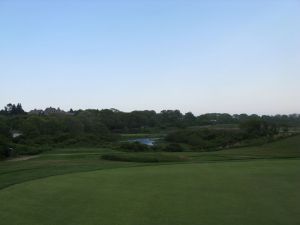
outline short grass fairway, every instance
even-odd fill
[[[0,191],[0,224],[7,225],[99,225],[251,225],[300,225],[300,159],[274,159],[272,160],[256,160],[245,162],[227,162],[192,164],[162,165],[112,169],[90,172],[63,175],[34,180],[8,187]]]

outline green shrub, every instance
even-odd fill
[[[166,141],[172,142],[175,143],[180,143],[187,144],[192,146],[196,146],[199,148],[203,149],[208,148],[225,147],[233,144],[243,139],[243,135],[242,132],[234,130],[222,130],[204,129],[201,129],[197,130],[182,130],[171,133],[166,137]]]
[[[183,150],[183,149],[180,144],[174,143],[172,143],[168,145],[164,148],[164,151],[173,152],[182,152]]]
[[[0,159],[4,159],[8,157],[10,157],[10,152],[8,147],[4,145],[0,145]]]
[[[144,144],[137,142],[125,142],[120,145],[120,150],[124,150],[130,152],[140,152],[151,151],[151,148],[148,146]]]
[[[20,145],[16,145],[13,147],[16,153],[16,154],[21,155],[34,155],[39,154],[46,151],[50,151],[51,149],[51,147],[47,146],[38,146],[40,147],[32,146]]]
[[[11,148],[9,146],[9,142],[8,138],[4,137],[6,136],[0,135],[0,159],[4,159],[5,158],[10,157],[12,152],[11,153]]]
[[[100,158],[107,160],[117,161],[134,162],[154,163],[157,162],[171,162],[184,161],[188,160],[188,158],[184,156],[176,155],[172,154],[154,153],[121,153],[117,154],[105,154]]]

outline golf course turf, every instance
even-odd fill
[[[10,160],[0,162],[0,225],[181,225],[300,225],[300,135],[263,145],[243,148],[235,148],[212,152],[149,153],[134,153],[118,152],[111,149],[92,148],[74,149],[57,149],[26,160]],[[127,160],[125,162],[108,160],[103,157],[112,154]],[[159,159],[165,159],[152,162],[152,158]],[[188,161],[177,161],[178,157]]]
[[[192,164],[161,165],[126,168],[121,168],[63,175],[34,180],[11,186],[0,191],[0,223],[8,225],[51,225],[55,224],[110,225],[178,225],[193,225],[197,224],[210,225],[269,225],[273,224],[292,225],[300,223],[299,207],[300,197],[300,159],[287,159],[285,160],[256,160],[245,162],[227,162]]]

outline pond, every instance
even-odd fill
[[[127,140],[130,142],[138,142],[142,144],[148,145],[149,146],[153,146],[158,138],[140,138],[136,139]]]

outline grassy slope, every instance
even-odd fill
[[[26,181],[44,177],[69,173],[124,167],[132,166],[145,165],[144,163],[126,162],[118,162],[103,160],[101,160],[101,155],[113,151],[109,149],[83,149],[60,149],[44,154],[37,158],[26,161],[12,162],[7,161],[3,162],[0,162],[0,189]],[[300,136],[296,136],[291,138],[290,138],[262,146],[226,150],[214,152],[192,153],[194,152],[180,153],[175,153],[173,154],[186,156],[190,158],[190,162],[200,162],[240,160],[247,160],[261,158],[283,158],[296,157],[300,158]]]
[[[234,225],[288,225],[300,224],[299,204],[300,200],[300,178],[300,159],[282,160],[264,160],[244,162],[228,162],[193,164],[161,165],[154,166],[107,170],[65,175],[36,180],[9,187],[0,191],[0,218],[1,224],[10,225],[51,225],[55,224],[114,225]]]
[[[60,154],[42,155],[38,158],[32,159],[27,161],[11,162],[8,161],[0,163],[0,189],[12,185],[20,183],[27,181],[45,177],[70,173],[88,171],[106,169],[121,167],[135,166],[137,163],[118,162],[114,162],[100,159],[101,152],[97,154],[77,153],[79,154]]]
[[[201,162],[209,161],[230,160],[244,160],[259,159],[294,158],[300,158],[300,135],[280,140],[270,143],[264,145],[258,146],[239,148],[234,148],[220,151],[210,152],[205,152],[198,154],[190,153],[190,156],[194,158],[194,160]]]

